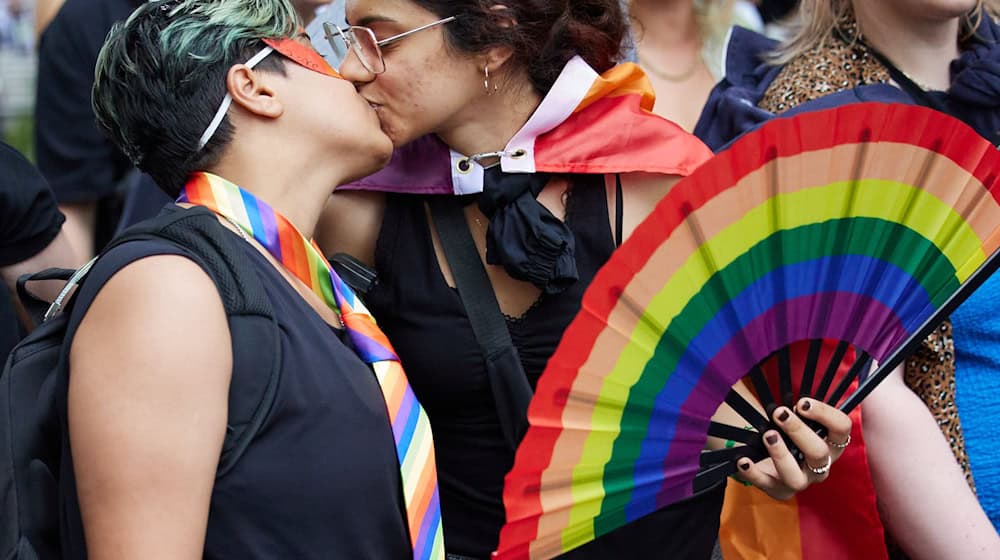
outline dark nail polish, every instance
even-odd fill
[[[739,468],[744,471],[748,471],[750,467],[750,463],[748,462],[744,462],[739,465]]]
[[[811,406],[811,404],[809,400],[804,400],[800,405],[800,409],[804,411],[806,411],[810,410]]]
[[[789,418],[790,414],[788,410],[786,409],[787,410],[782,410],[779,414],[777,418],[779,422],[784,422]]]
[[[766,442],[770,445],[775,445],[778,441],[779,437],[775,434],[770,434],[765,437]]]

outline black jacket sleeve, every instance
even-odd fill
[[[0,266],[8,266],[25,260],[42,251],[58,234],[64,219],[58,209],[52,193],[41,174],[19,153],[8,145],[0,143]]]

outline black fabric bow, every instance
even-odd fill
[[[530,282],[547,294],[557,294],[573,284],[578,279],[574,235],[566,225],[535,199],[550,179],[546,173],[503,173],[498,165],[485,171],[483,193],[478,200],[479,208],[490,221],[486,238],[486,260],[488,264],[502,265],[513,278]]]

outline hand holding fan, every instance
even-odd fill
[[[676,185],[599,272],[539,382],[528,415],[531,426],[520,447],[503,493],[507,516],[496,555],[501,558],[552,558],[689,495],[733,473],[738,456],[765,457],[759,433],[774,426],[731,388],[745,375],[763,404],[809,395],[849,411],[1000,263],[993,255],[1000,246],[1000,152],[961,122],[922,106],[858,104],[773,121],[745,136]],[[758,431],[716,424],[711,418],[725,401]],[[795,342],[810,345],[804,371],[790,371],[787,348]],[[703,453],[708,435],[743,441],[747,446]],[[856,349],[859,357],[846,376],[834,377],[842,357]],[[758,364],[776,355],[779,374],[768,379]],[[823,340],[835,341],[836,351],[821,364],[819,349]],[[880,367],[867,376],[872,360]]]

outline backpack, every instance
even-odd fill
[[[68,312],[74,300],[69,289],[86,281],[87,273],[98,257],[77,271],[53,269],[19,281],[18,292],[25,297],[24,280],[58,278],[67,280],[67,285],[49,309],[42,323],[19,343],[10,354],[0,376],[0,560],[44,560],[60,557],[60,456],[67,436],[60,406],[65,407],[68,354],[76,326]],[[230,472],[258,431],[273,404],[280,374],[281,352],[278,324],[259,277],[244,249],[234,244],[244,242],[221,225],[214,213],[199,207],[185,209],[169,205],[156,217],[132,227],[113,240],[105,251],[134,240],[164,239],[192,253],[216,283],[227,315],[233,345],[233,374],[230,387],[227,429],[216,478]],[[37,303],[27,299],[25,305],[37,309]]]

